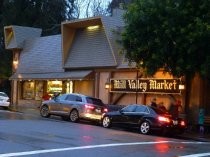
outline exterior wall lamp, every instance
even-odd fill
[[[12,62],[13,66],[13,72],[17,72],[16,71],[18,67],[19,61],[19,52],[13,52],[13,64]]]
[[[184,84],[180,84],[179,86],[179,90],[184,90],[185,89],[185,85]]]
[[[107,81],[105,84],[105,89],[109,89],[110,87],[110,83],[108,78]]]
[[[16,70],[18,66],[18,60],[14,60],[13,63],[13,69]]]
[[[18,61],[16,60],[14,60],[13,63],[14,65],[18,65]]]

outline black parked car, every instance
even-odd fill
[[[102,114],[108,111],[106,105],[100,99],[80,94],[74,93],[70,93],[72,94],[65,94],[57,96],[56,96],[52,99],[51,100],[43,101],[40,107],[40,113],[42,117],[50,117],[50,115],[53,115],[60,116],[65,120],[69,120],[73,122],[77,122],[81,119],[91,120],[100,122],[102,117]]]
[[[164,132],[165,133],[175,133],[173,132],[179,133],[183,133],[186,127],[186,124],[184,120],[180,118],[174,119],[172,119],[172,117],[169,113],[158,108],[148,106],[144,105],[132,104],[134,105],[129,105],[125,107],[118,111],[112,112],[108,112],[103,115],[102,122],[103,127],[108,128],[112,126],[113,125],[118,125],[126,127],[138,128],[139,132],[143,134],[147,134],[151,132],[151,130],[159,130]]]

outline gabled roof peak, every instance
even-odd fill
[[[24,41],[29,38],[38,37],[42,36],[41,35],[42,29],[38,28],[28,27],[22,26],[12,25],[10,26],[5,26],[4,29],[5,44],[5,48],[8,49],[16,49],[14,48],[22,49],[23,47]]]

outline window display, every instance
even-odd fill
[[[47,84],[47,88],[48,86],[47,91],[47,92],[51,94],[58,93],[62,93],[62,81],[48,81]]]
[[[35,85],[34,81],[27,81],[23,83],[23,99],[34,99],[35,96],[34,83]]]
[[[61,81],[55,80],[57,81],[23,81],[22,84],[22,98],[24,99],[33,100],[37,100],[39,101],[45,99],[49,99],[56,93],[72,93],[73,91],[73,81]],[[50,98],[45,96],[48,95],[50,96]]]
[[[43,94],[44,82],[42,81],[36,81],[35,88],[35,100],[42,100]]]

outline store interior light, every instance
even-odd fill
[[[51,84],[61,84],[63,82],[56,80],[51,82],[53,83]]]

